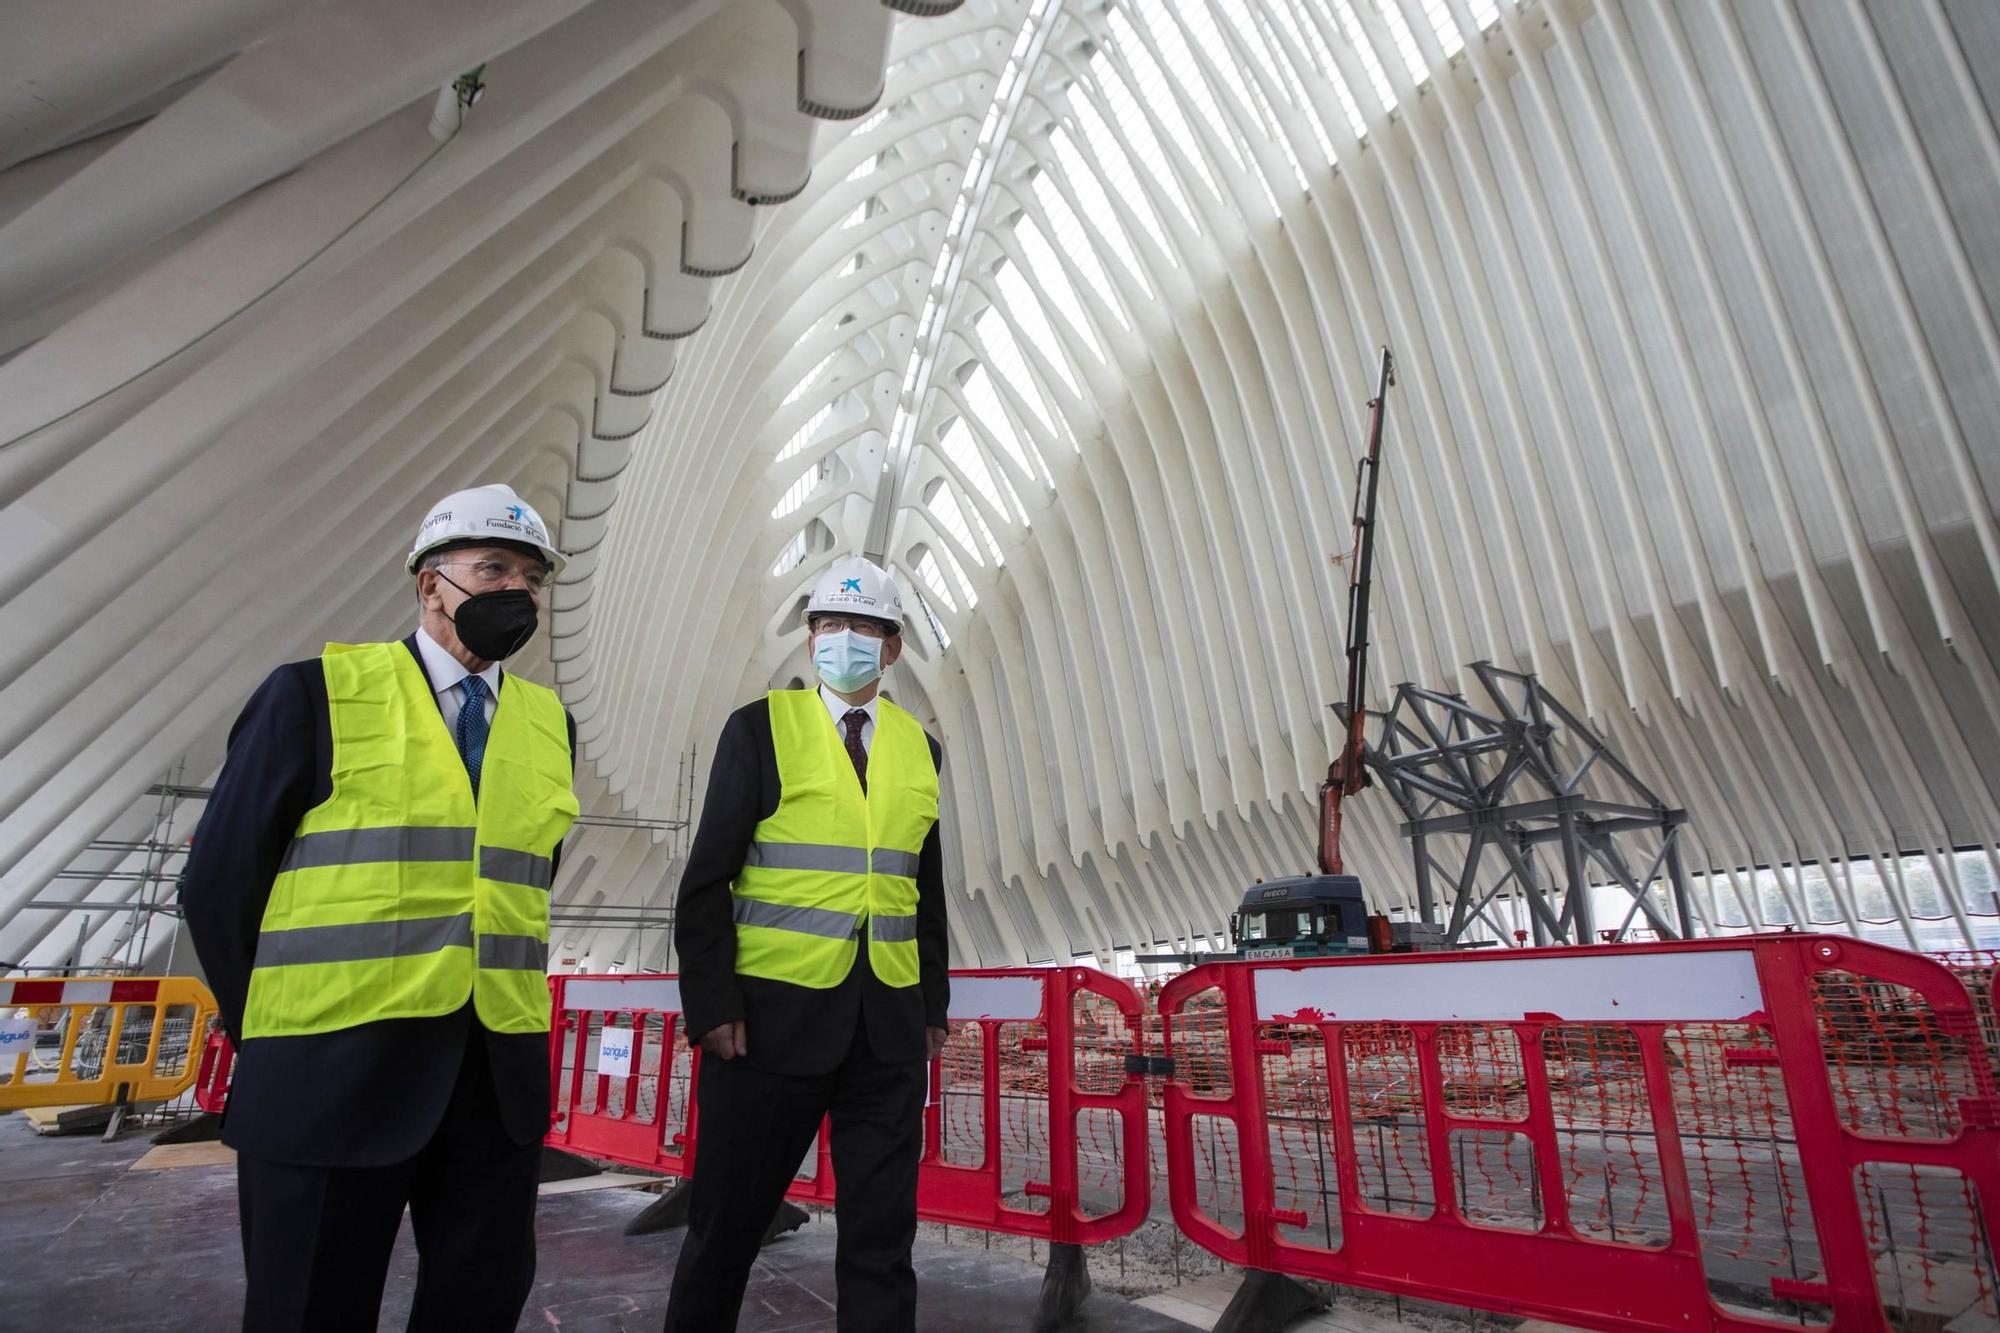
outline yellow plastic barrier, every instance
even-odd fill
[[[209,990],[195,978],[72,977],[48,979],[0,978],[0,1111],[42,1106],[124,1105],[170,1100],[188,1089],[196,1078],[201,1047],[218,1006]]]

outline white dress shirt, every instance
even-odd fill
[[[832,717],[837,735],[844,743],[847,733],[844,721],[846,714],[856,708],[862,709],[867,715],[867,721],[861,726],[860,739],[864,753],[872,754],[872,741],[879,698],[879,693],[864,704],[850,704],[841,698],[828,687],[822,683],[819,692]]]
[[[435,690],[437,701],[448,728],[454,728],[466,697],[463,682],[472,673],[420,627],[416,632],[415,638],[424,669]],[[485,720],[491,725],[497,704],[497,693],[501,683],[501,670],[498,663],[491,663],[484,671],[477,673],[486,684],[487,690],[484,705]]]

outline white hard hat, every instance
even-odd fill
[[[516,543],[536,547],[550,566],[551,576],[560,574],[567,561],[554,547],[540,515],[506,484],[491,484],[454,492],[435,504],[419,528],[407,565],[408,572],[415,573],[421,560],[429,553],[447,546],[480,543]]]
[[[893,577],[885,570],[864,557],[844,557],[836,560],[817,582],[806,609],[807,617],[820,613],[864,616],[892,623],[900,630],[903,623],[903,609],[899,591]]]

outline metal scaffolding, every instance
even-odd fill
[[[1532,936],[1537,944],[1625,940],[1640,922],[1661,938],[1686,938],[1694,933],[1679,841],[1689,815],[1658,797],[1583,720],[1550,694],[1536,677],[1481,662],[1470,666],[1488,698],[1477,706],[1462,697],[1401,683],[1365,754],[1370,771],[1403,812],[1402,832],[1411,839],[1420,916],[1457,944],[1482,921],[1500,938]],[[1614,928],[1599,928],[1592,893],[1599,885],[1622,889],[1631,902]],[[1495,917],[1498,903],[1525,905],[1529,922],[1524,930]],[[1438,921],[1437,876],[1450,888],[1450,921]]]

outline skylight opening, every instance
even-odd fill
[[[1045,435],[1053,436],[1060,433],[1059,420],[1046,402],[1008,323],[999,311],[989,306],[973,323],[984,350],[984,360],[987,368],[998,372],[1043,428]],[[995,409],[1001,406],[996,397]]]
[[[772,511],[770,517],[775,520],[787,517],[799,511],[827,478],[834,474],[829,460],[823,460],[818,464],[808,469],[788,488]]]
[[[850,131],[850,136],[856,136],[868,133],[883,123],[891,113],[889,104],[884,102],[864,118],[856,123]]]
[[[1311,63],[1310,72],[1332,87],[1347,119],[1351,131],[1357,139],[1366,138],[1368,127],[1362,111],[1325,40],[1322,24],[1323,15],[1296,14],[1291,6],[1278,6],[1273,11],[1294,47],[1308,54]],[[1339,160],[1320,116],[1315,112],[1303,86],[1305,72],[1288,67],[1289,83],[1301,107],[1305,109],[1315,137],[1329,164]],[[1282,48],[1283,43],[1273,39],[1273,45]]]
[[[797,401],[817,382],[839,354],[840,349],[837,348],[826,356],[805,375],[783,398],[781,406],[788,406]]]
[[[1412,84],[1419,84],[1429,77],[1431,72],[1426,64],[1422,53],[1399,5],[1376,3],[1376,10],[1389,31]]]
[[[995,277],[995,284],[1004,302],[1008,313],[1021,327],[1029,342],[1044,350],[1044,359],[1072,395],[1080,392],[1061,343],[1036,293],[1015,264],[1005,264]]]
[[[1095,233],[1137,282],[1145,299],[1152,300],[1154,293],[1140,266],[1130,241],[1095,170],[1064,128],[1059,128],[1050,138],[1068,182],[1085,214],[1101,221]]]
[[[980,364],[962,385],[966,403],[983,428],[986,436],[999,446],[1022,471],[1046,485],[1052,485],[1047,468],[1033,442],[1023,439],[991,379],[988,365]],[[996,368],[1011,353],[1016,373],[1025,373],[1020,365],[1018,351],[1012,347],[1011,336],[1006,336],[1005,352],[989,344],[989,354]],[[1039,406],[1038,396],[1030,392],[1021,394],[1038,421],[1052,433],[1053,426]],[[1007,333],[1004,323],[993,319],[1003,336]],[[1020,386],[1010,374],[1010,385],[1020,394]]]
[[[942,623],[930,606],[919,585],[913,589],[917,603],[934,638],[942,651],[949,651],[951,647],[951,639]]]
[[[1148,120],[1107,53],[1101,50],[1091,60],[1090,67],[1109,105],[1113,120],[1125,131],[1125,138],[1135,155],[1190,226],[1199,231],[1194,212],[1183,193],[1165,152]],[[1092,105],[1088,110],[1117,149],[1116,160],[1123,165],[1128,156]],[[1173,256],[1175,247],[1167,245],[1158,224],[1150,227],[1166,255]],[[1152,210],[1148,201],[1144,216],[1151,217]],[[1146,199],[1135,191],[1134,198]],[[1078,106],[1080,114],[1087,103]],[[1093,141],[1098,136],[1093,128]]]
[[[1397,105],[1397,98],[1373,44],[1347,0],[1331,0],[1332,6],[1379,99],[1382,110],[1386,113]]]
[[[781,577],[799,567],[815,553],[831,549],[834,544],[832,531],[823,520],[816,518],[809,521],[787,544],[772,567],[772,577]]]
[[[772,577],[779,577],[798,567],[804,560],[808,552],[806,531],[802,529],[782,551],[771,569]]]
[[[1178,117],[1178,97],[1169,94],[1169,87],[1192,98],[1197,113],[1216,130],[1216,137],[1239,170],[1247,165],[1235,139],[1234,118],[1225,116],[1180,27],[1166,10],[1165,0],[1139,0],[1137,7],[1146,33],[1159,48],[1160,59],[1172,73],[1171,82],[1159,72],[1159,65],[1119,9],[1111,12],[1111,28],[1116,35],[1123,27],[1133,38],[1127,50],[1149,98],[1157,106],[1173,106]],[[1184,125],[1177,132],[1184,143],[1194,142]]]
[[[1037,200],[1042,207],[1063,253],[1073,261],[1122,328],[1129,329],[1121,304],[1100,261],[1079,220],[1047,170],[1036,173],[1033,186]]]
[[[976,609],[979,599],[975,588],[955,554],[948,548],[932,548],[933,559],[955,579],[957,588],[964,600],[968,611]]]
[[[1261,130],[1268,137],[1277,136],[1279,129],[1260,96],[1255,94],[1238,61],[1228,54],[1232,48],[1223,35],[1206,5],[1198,4],[1180,7],[1176,12],[1186,23],[1193,41],[1220,57],[1212,61],[1230,91],[1251,120],[1258,122]]]
[[[1049,301],[1102,363],[1105,353],[1096,336],[1091,321],[1087,318],[1066,271],[1033,218],[1024,214],[1016,224],[1015,235],[1027,263],[1035,274],[1035,280]],[[1016,275],[1016,281],[1026,284],[1022,275]]]
[[[1446,0],[1423,0],[1425,13],[1440,44],[1443,56],[1448,60],[1464,48],[1464,42],[1450,13]]]
[[[1119,50],[1138,85],[1138,93],[1164,124],[1167,134],[1180,146],[1183,158],[1202,181],[1212,196],[1222,196],[1208,167],[1206,151],[1190,127],[1159,66],[1122,10],[1111,10],[1108,20]],[[1121,123],[1139,124],[1136,108],[1127,108],[1133,97],[1123,80],[1106,80],[1106,88]],[[1192,223],[1196,218],[1178,188],[1175,196]],[[1159,169],[1164,180],[1171,180],[1162,151]],[[1219,137],[1228,140],[1228,130],[1218,121],[1213,122]],[[1093,59],[1093,68],[1102,60],[1110,64],[1102,55]],[[1157,145],[1157,138],[1147,126],[1149,138]]]
[[[799,454],[807,448],[821,428],[833,414],[834,406],[831,401],[816,410],[787,441],[777,455],[777,461],[783,461]]]
[[[916,564],[916,571],[931,593],[937,597],[951,612],[956,613],[958,609],[957,600],[952,591],[941,566],[930,548],[923,546],[921,555]]]
[[[1244,104],[1251,118],[1260,125],[1267,140],[1278,145],[1291,168],[1297,188],[1302,193],[1310,189],[1308,177],[1293,145],[1267,97],[1259,80],[1246,77],[1239,60],[1225,59],[1218,62],[1232,89]],[[1280,80],[1261,41],[1252,38],[1256,25],[1239,0],[1228,0],[1227,6],[1233,25],[1242,35],[1240,40],[1274,83]],[[1211,50],[1228,51],[1232,48],[1205,7],[1196,5],[1186,11],[1192,30]],[[1308,112],[1305,118],[1310,122],[1317,119]],[[1277,211],[1274,197],[1272,207]]]
[[[939,448],[964,477],[988,502],[991,507],[1011,520],[1025,524],[1024,512],[1006,479],[996,476],[977,443],[963,416],[954,418],[939,437]],[[999,547],[981,513],[975,508],[971,513],[996,563],[1000,563]]]
[[[936,478],[926,490],[925,503],[935,521],[954,537],[975,562],[984,565],[987,556],[973,534],[973,529],[953,487],[945,478]]]

